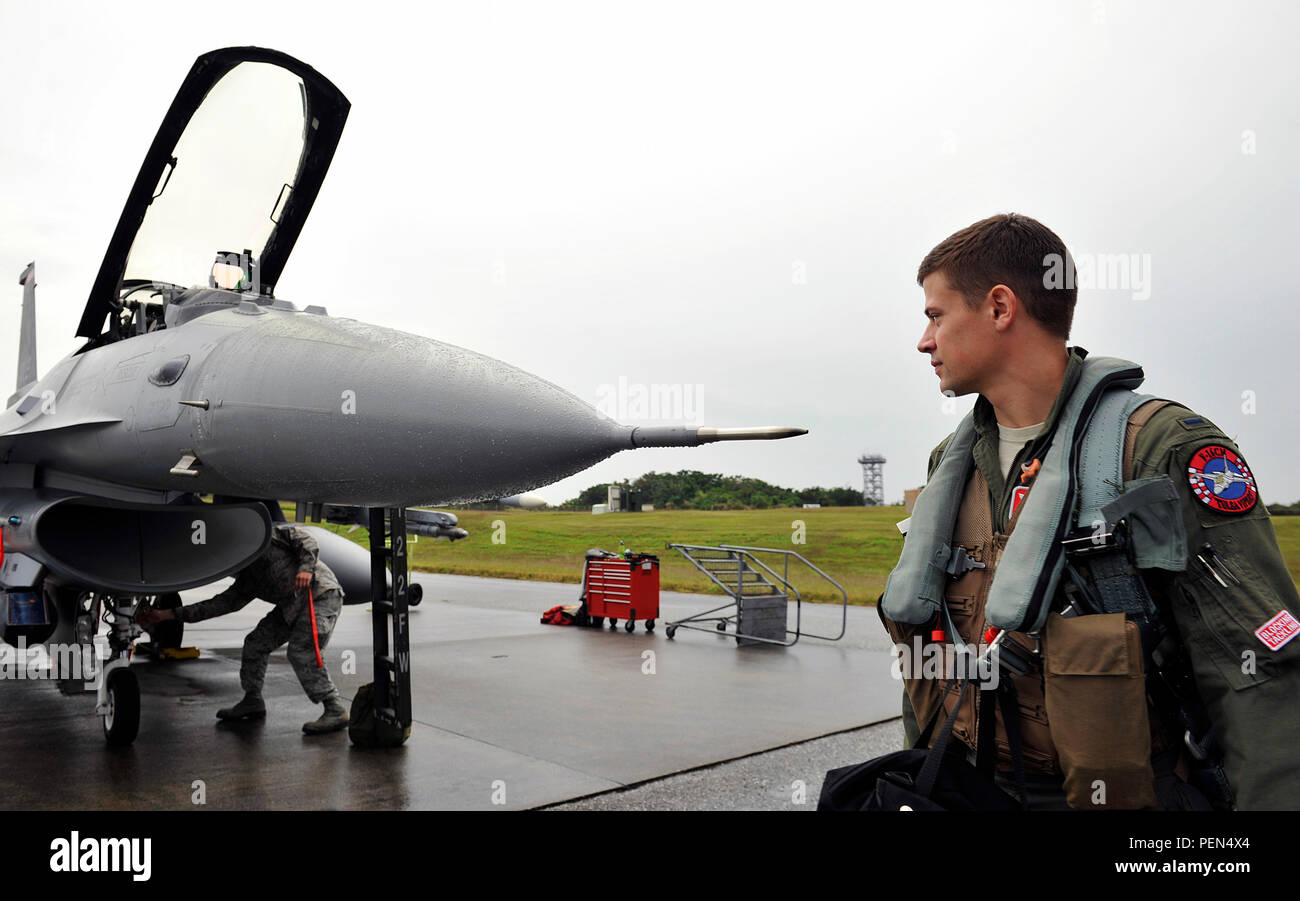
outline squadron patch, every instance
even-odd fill
[[[1221,513],[1240,514],[1248,512],[1255,506],[1258,496],[1252,473],[1241,456],[1224,446],[1214,444],[1201,447],[1188,463],[1187,471],[1189,482],[1196,497],[1207,506]]]

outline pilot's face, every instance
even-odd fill
[[[946,276],[940,271],[926,277],[922,284],[925,301],[926,327],[917,346],[918,351],[927,354],[939,380],[939,387],[942,392],[958,396],[980,391],[987,374],[995,368],[993,335],[987,310],[989,303],[987,298],[978,310],[970,310],[961,294],[952,288]]]

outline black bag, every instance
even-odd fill
[[[410,736],[411,727],[400,728],[379,718],[374,711],[374,683],[367,683],[359,687],[353,701],[350,711],[348,729],[350,740],[355,746],[365,748],[388,747],[398,747]]]
[[[936,778],[925,783],[924,764],[935,754],[930,750],[912,749],[895,752],[860,764],[831,770],[827,773],[818,806],[819,811],[877,811],[932,810],[973,811],[1020,810],[1020,805],[964,759],[948,754],[936,769]]]
[[[1019,734],[1009,680],[996,690],[1001,700],[1021,799],[1020,803],[995,785],[991,773],[995,756],[989,753],[993,739],[993,704],[985,704],[979,740],[983,770],[971,765],[960,750],[961,744],[952,745],[950,741],[955,721],[965,696],[969,679],[963,682],[960,698],[930,749],[923,748],[943,707],[937,708],[913,749],[895,752],[859,764],[827,771],[819,800],[817,811],[891,811],[910,810],[1009,811],[1026,809],[1022,761]],[[945,694],[957,680],[949,681]]]

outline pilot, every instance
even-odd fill
[[[1146,523],[1122,554],[1087,540],[1069,555],[1081,584],[1063,576],[1039,632],[1009,636],[1029,652],[1027,672],[1008,671],[1012,702],[1004,706],[975,685],[948,692],[946,680],[904,674],[904,721],[909,747],[924,727],[937,729],[964,694],[952,734],[975,763],[986,711],[996,719],[983,760],[1005,792],[1025,795],[1031,808],[1300,809],[1300,769],[1294,765],[1300,722],[1294,700],[1300,689],[1300,601],[1252,475],[1238,447],[1214,424],[1181,404],[1124,392],[1113,413],[1084,416],[1081,395],[1125,365],[1066,345],[1076,297],[1073,279],[1061,280],[1050,266],[1073,262],[1060,239],[1041,223],[1013,213],[978,221],[937,245],[919,266],[927,323],[916,349],[929,356],[942,392],[951,396],[978,394],[971,416],[930,455],[928,482],[910,522],[908,542],[877,609],[896,644],[951,640],[950,629],[975,646],[990,640],[988,615],[1000,599],[1027,596],[990,592],[997,571],[1007,583],[1043,592],[1057,511],[1070,506],[1034,505],[1035,515],[1024,517],[1031,492],[1062,492],[1070,484],[1077,498],[1116,496],[1138,509],[1128,520]],[[1023,779],[1012,779],[1015,768],[1004,711],[1015,711]],[[1102,480],[1087,457],[1088,447],[1106,449],[1113,477]],[[1070,435],[1079,437],[1079,473],[1062,463]],[[1028,532],[1004,556],[1019,521]],[[915,588],[943,584],[927,603]],[[972,561],[951,568],[959,544]],[[1155,484],[1137,507],[1142,479]]]
[[[136,620],[142,626],[173,619],[182,622],[197,622],[241,609],[256,597],[276,605],[248,635],[243,644],[240,679],[245,695],[235,706],[218,710],[217,717],[224,720],[264,719],[266,712],[262,689],[270,653],[288,642],[287,657],[310,700],[325,706],[319,719],[303,724],[303,731],[314,735],[345,729],[350,718],[316,648],[325,649],[341,609],[344,594],[332,571],[319,559],[319,546],[307,531],[288,523],[276,523],[267,552],[240,572],[232,586],[206,601],[169,610],[143,611]],[[315,635],[309,608],[315,606]]]

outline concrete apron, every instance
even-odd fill
[[[411,635],[414,726],[401,749],[364,750],[351,747],[346,732],[307,737],[300,728],[322,709],[306,699],[282,649],[272,655],[264,692],[269,714],[264,722],[219,724],[214,711],[241,698],[238,671],[242,638],[271,607],[259,601],[233,615],[186,626],[185,642],[202,650],[200,659],[162,663],[140,658],[133,664],[142,688],[141,729],[133,747],[108,749],[90,695],[64,696],[50,681],[0,681],[0,806],[6,809],[522,809],[597,793],[895,717],[902,697],[873,608],[850,609],[850,638],[835,644],[803,640],[793,648],[736,646],[734,639],[682,629],[669,642],[663,623],[717,605],[715,597],[664,594],[655,632],[545,626],[537,621],[548,606],[576,603],[576,585],[415,574],[425,591],[423,604],[412,610]],[[371,617],[364,606],[346,606],[323,657],[347,703],[371,675]],[[830,635],[839,630],[838,609],[804,607],[805,626]],[[186,604],[210,597],[228,582],[184,594]]]

